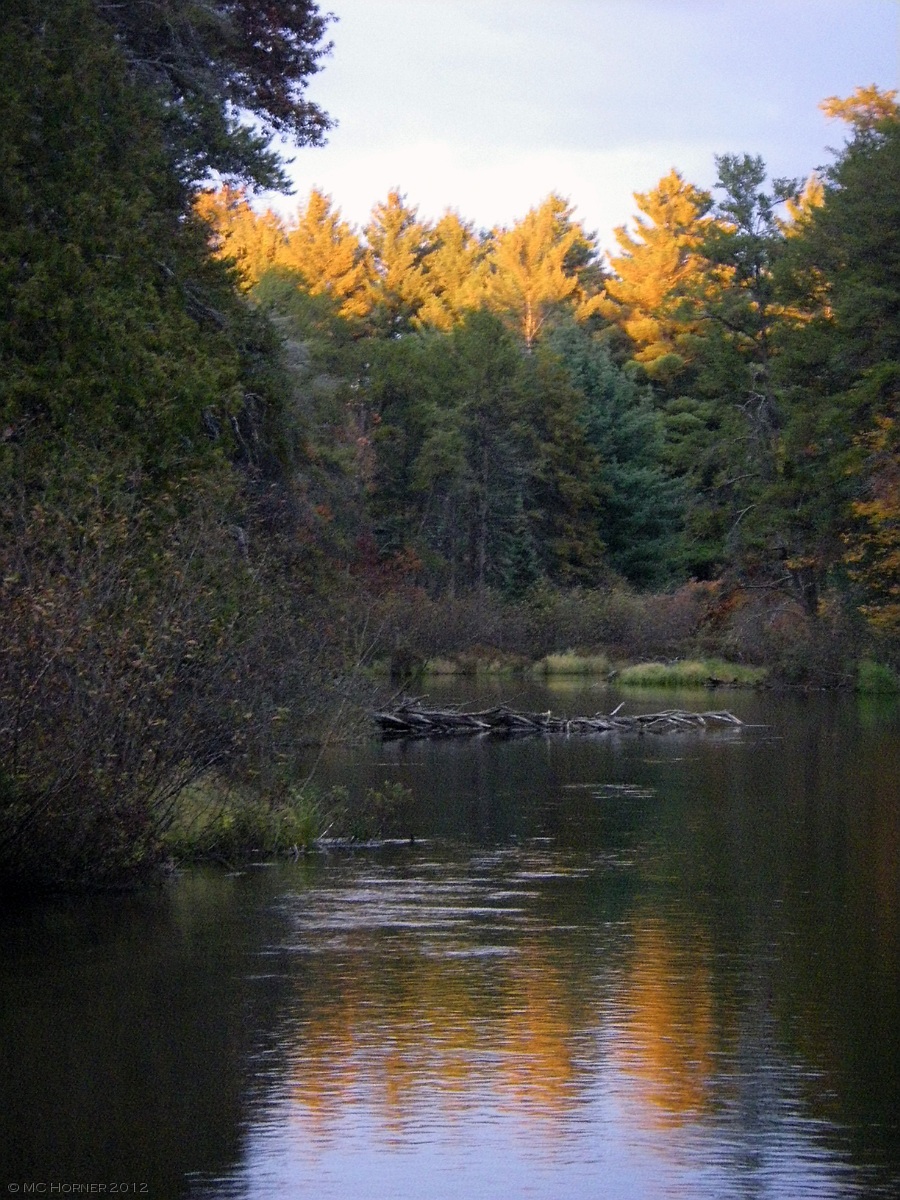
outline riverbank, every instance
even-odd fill
[[[822,683],[793,682],[783,678],[776,667],[730,662],[718,657],[630,662],[622,662],[602,653],[581,653],[570,650],[548,654],[534,662],[520,656],[486,648],[477,649],[398,665],[388,660],[375,661],[369,668],[372,678],[427,682],[429,678],[481,676],[546,679],[562,677],[584,677],[628,688],[694,688],[791,686],[821,690]],[[870,694],[900,694],[900,675],[889,666],[870,659],[861,659],[831,683],[831,688]]]

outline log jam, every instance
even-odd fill
[[[400,702],[372,714],[384,738],[413,738],[459,736],[514,736],[548,734],[662,733],[702,731],[711,727],[742,727],[745,723],[728,711],[695,712],[671,709],[649,714],[627,715],[620,712],[622,705],[611,713],[567,718],[555,717],[550,712],[540,713],[517,712],[504,705],[481,711],[468,712],[456,707],[436,709],[426,707],[419,698],[404,698]]]

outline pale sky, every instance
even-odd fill
[[[374,205],[396,186],[424,219],[434,220],[450,207],[482,228],[511,224],[554,190],[566,197],[604,249],[614,248],[612,230],[635,215],[634,191],[647,191],[673,167],[700,187],[714,184],[716,153],[761,154],[775,175],[806,176],[844,141],[843,125],[826,120],[816,105],[828,95],[848,95],[858,85],[900,86],[900,0],[320,0],[320,8],[340,18],[330,29],[335,48],[307,92],[339,122],[325,148],[293,151],[294,198],[263,198],[288,217],[313,185],[330,195],[346,220],[361,229]]]

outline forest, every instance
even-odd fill
[[[894,680],[900,663],[900,114],[896,94],[869,85],[822,103],[844,142],[810,179],[772,179],[760,156],[721,154],[711,193],[672,171],[635,200],[635,214],[606,258],[568,199],[553,193],[507,228],[479,229],[453,208],[431,223],[396,189],[358,231],[342,219],[338,199],[313,190],[286,220],[253,205],[256,192],[288,185],[273,139],[320,145],[332,119],[306,99],[306,83],[328,62],[328,20],[311,0],[164,0],[124,6],[99,0],[9,0],[0,36],[0,524],[0,878],[4,887],[115,886],[151,875],[165,858],[164,838],[185,789],[212,774],[278,793],[299,743],[343,735],[372,693],[374,667],[401,676],[437,657],[525,664],[554,652],[607,653],[628,662],[705,652],[769,671],[770,681],[800,687],[854,687],[862,663]]]

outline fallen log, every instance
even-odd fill
[[[728,711],[695,712],[669,709],[662,712],[630,716],[621,712],[622,704],[612,713],[568,718],[554,717],[550,712],[542,713],[519,712],[502,705],[484,711],[466,712],[456,707],[441,709],[427,709],[419,698],[406,698],[386,709],[372,714],[385,739],[460,736],[484,736],[507,737],[544,734],[669,733],[704,730],[718,725],[741,727],[745,723]]]

